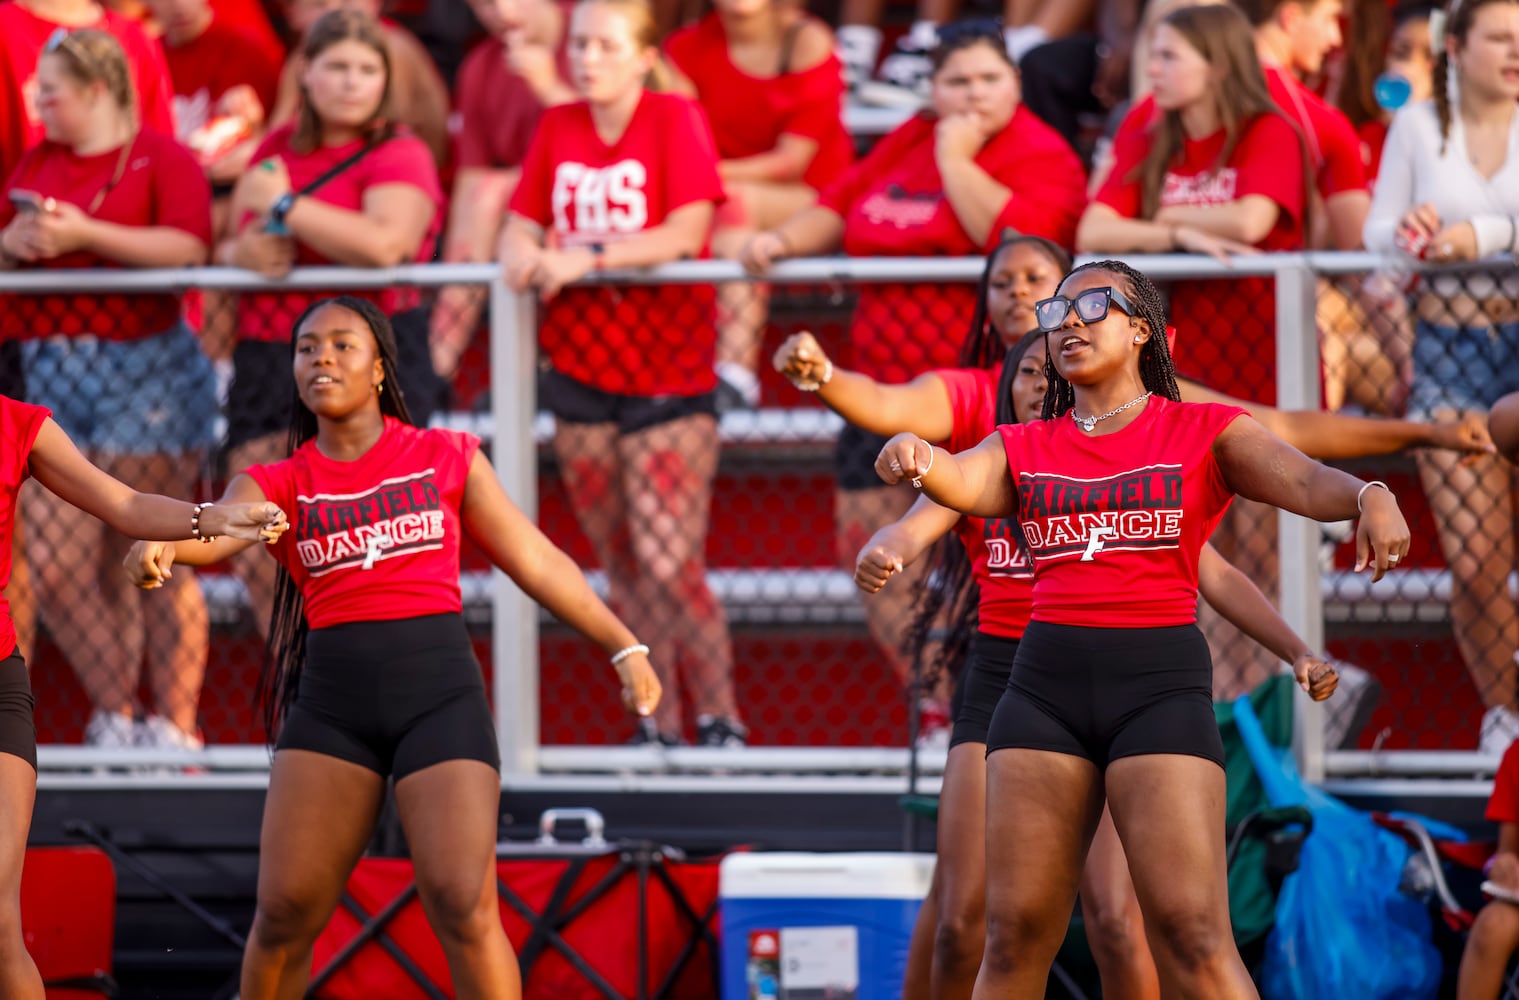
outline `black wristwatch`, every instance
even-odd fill
[[[287,192],[278,198],[269,210],[267,231],[284,235],[288,235],[289,230],[286,224],[286,217],[291,209],[296,198],[296,192]]]
[[[593,256],[593,270],[600,271],[604,269],[604,263],[605,245],[600,242],[592,242],[588,247]]]

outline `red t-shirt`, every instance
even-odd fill
[[[1195,622],[1199,553],[1233,497],[1211,450],[1215,439],[1244,409],[1216,404],[1178,404],[1155,395],[1137,420],[1116,433],[1093,437],[1079,430],[1069,415],[1055,420],[999,426],[1019,500],[1018,519],[1034,561],[1033,620],[1047,623],[1116,628],[1165,627]]]
[[[37,62],[48,39],[62,25],[36,16],[18,2],[0,3],[0,175],[9,175],[25,151],[43,139],[43,128],[35,107]],[[109,32],[121,43],[133,75],[141,126],[169,135],[175,135],[171,87],[162,51],[157,41],[149,38],[134,20],[104,9],[100,20],[89,26]]]
[[[1275,405],[1275,327],[1273,282],[1267,278],[1240,278],[1221,280],[1176,281],[1172,287],[1170,315],[1178,333],[1177,371],[1225,394]],[[1301,249],[1306,192],[1300,140],[1296,131],[1283,116],[1268,112],[1247,124],[1227,163],[1216,170],[1226,137],[1223,129],[1201,140],[1186,139],[1180,154],[1165,175],[1159,205],[1222,205],[1253,194],[1268,197],[1281,208],[1275,227],[1256,246],[1268,251]],[[1143,105],[1130,114],[1114,139],[1112,171],[1095,199],[1127,218],[1140,218],[1142,191],[1136,172],[1150,148],[1150,129],[1129,124],[1135,115],[1149,114]]]
[[[968,556],[979,591],[978,631],[1010,639],[1021,638],[1029,621],[1032,604],[1033,569],[1026,554],[1018,545],[1018,525],[1015,517],[985,519],[966,516],[955,527]],[[943,369],[935,371],[947,390],[953,416],[953,430],[944,447],[953,453],[972,449],[996,429],[996,396],[1001,368],[992,369]]]
[[[487,38],[472,49],[461,64],[456,82],[455,113],[449,122],[455,143],[455,163],[459,169],[482,168],[505,169],[519,166],[524,159],[544,108],[533,90],[508,64],[507,46],[499,39]],[[569,79],[567,32],[555,54],[561,79]],[[561,4],[567,24],[570,5]]]
[[[990,140],[974,158],[978,166],[1011,191],[982,246],[974,242],[961,225],[946,197],[934,154],[936,121],[926,114],[914,117],[884,138],[866,156],[820,194],[819,203],[844,218],[843,250],[851,256],[960,256],[987,252],[1000,241],[1005,229],[1046,237],[1067,248],[1073,242],[1076,224],[1086,202],[1084,170],[1067,141],[1021,104],[1004,130]],[[850,367],[879,381],[901,384],[925,369],[954,366],[966,319],[974,313],[976,290],[974,284],[868,284],[861,285],[851,332],[854,349]]]
[[[260,58],[282,65],[286,56],[285,47],[272,25],[261,0],[211,0],[211,7],[216,18],[236,26],[258,49]]]
[[[1485,813],[1487,820],[1498,823],[1519,823],[1519,741],[1515,741],[1505,750],[1494,780],[1494,785]]]
[[[239,85],[248,85],[255,91],[267,114],[273,110],[282,63],[259,46],[250,34],[231,21],[216,17],[201,35],[181,46],[165,46],[164,50],[174,92],[174,106],[179,137],[181,142],[212,119],[216,104],[227,91]]]
[[[29,455],[44,422],[52,413],[46,408],[25,403],[0,395],[0,659],[7,657],[15,650],[16,633],[3,590],[9,582],[12,562],[12,541],[20,487],[29,475]]]
[[[403,130],[369,151],[365,156],[307,196],[321,203],[356,212],[362,211],[364,194],[369,188],[387,184],[408,184],[422,191],[435,204],[434,214],[414,259],[423,262],[431,260],[442,221],[443,195],[434,161],[424,142]],[[413,306],[420,300],[415,289],[400,288],[381,290],[308,291],[240,295],[238,309],[239,336],[249,340],[282,342],[291,339],[293,322],[312,302],[338,294],[349,294],[375,302],[389,314]],[[254,154],[253,163],[277,155],[284,163],[296,192],[360,149],[367,140],[359,139],[334,147],[321,147],[310,153],[298,153],[289,147],[295,124],[286,124],[267,135]],[[296,267],[330,265],[330,259],[297,240]],[[238,221],[239,227],[260,224],[250,212]]]
[[[1372,120],[1361,125],[1357,131],[1362,153],[1368,176],[1373,183],[1378,173],[1389,130],[1389,123],[1381,120]]]
[[[209,247],[212,238],[209,187],[201,168],[185,148],[166,135],[143,129],[128,148],[83,157],[64,146],[46,140],[26,152],[5,188],[33,191],[87,209],[102,190],[107,189],[126,155],[120,181],[108,190],[93,214],[96,219],[126,226],[163,226],[187,232]],[[180,296],[170,293],[71,295],[17,295],[0,297],[0,339],[22,339],[60,334],[74,336],[88,334],[111,340],[134,340],[162,333],[180,321]],[[94,253],[83,250],[21,266],[38,270],[123,267]],[[0,228],[9,224],[17,211],[8,198],[0,206]]]
[[[841,118],[844,89],[841,65],[833,54],[815,67],[771,77],[752,77],[733,64],[720,17],[713,11],[696,24],[676,31],[665,42],[665,52],[677,68],[694,84],[698,98],[711,123],[719,155],[726,160],[746,158],[772,151],[784,133],[818,142],[818,148],[802,180],[817,190],[834,181],[854,160],[853,142]]]
[[[699,106],[685,97],[645,91],[624,134],[609,146],[596,133],[587,104],[582,102],[547,109],[530,149],[509,208],[550,230],[549,243],[566,248],[614,242],[662,224],[675,209],[701,201],[722,202],[723,194],[711,132]],[[540,344],[555,370],[604,392],[647,397],[665,395],[694,396],[715,388],[713,293],[711,286],[634,286],[625,288],[568,288],[549,303],[540,328]]]
[[[460,571],[461,509],[468,471],[481,442],[473,434],[441,429],[418,429],[387,416],[381,437],[363,457],[346,463],[323,456],[313,439],[300,446],[290,458],[246,470],[266,496],[291,515],[292,530],[269,549],[292,576],[305,601],[305,616],[313,630],[356,621],[383,621],[462,611]]]

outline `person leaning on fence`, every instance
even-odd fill
[[[340,265],[363,268],[380,268],[429,259],[441,225],[442,192],[432,159],[419,139],[390,122],[389,49],[379,25],[364,14],[339,9],[318,19],[303,39],[304,94],[298,123],[275,129],[265,138],[233,193],[234,235],[218,246],[217,261],[280,278],[296,266]],[[318,291],[244,293],[239,296],[233,378],[227,404],[228,467],[231,474],[284,455],[288,404],[288,331],[292,320],[312,303],[334,293]],[[274,578],[271,565],[244,554],[233,563],[246,586],[256,626],[264,633],[270,620]],[[414,289],[395,288],[354,293],[374,300],[390,315],[420,301]]]
[[[0,267],[22,270],[183,267],[204,263],[211,239],[209,188],[192,156],[169,136],[140,126],[128,60],[117,40],[103,31],[56,32],[38,65],[38,102],[47,138],[25,154],[7,183],[7,200],[0,208]],[[197,482],[216,410],[214,374],[183,314],[178,294],[9,296],[0,319],[0,337],[21,340],[29,401],[45,405],[94,462],[129,484],[155,492],[185,493]],[[84,740],[102,746],[199,747],[197,714],[209,638],[209,624],[203,595],[191,574],[156,601],[120,588],[123,580],[99,570],[118,561],[128,542],[45,491],[29,491],[23,498],[27,545],[40,615],[84,687],[92,706]],[[133,704],[146,651],[155,703],[141,727],[135,722]]]
[[[678,76],[676,85],[698,98],[713,128],[727,200],[717,213],[712,252],[720,258],[737,259],[752,233],[769,228],[816,203],[819,190],[836,180],[854,160],[853,142],[842,120],[843,82],[830,28],[790,0],[714,0],[714,9],[695,25],[678,30],[665,43],[665,52]],[[719,287],[717,363],[720,399],[726,406],[753,407],[759,403],[758,364],[768,305],[768,287],[758,283],[731,283]]]
[[[295,536],[269,550],[279,564],[276,615],[261,691],[269,732],[277,741],[261,835],[257,908],[245,955],[241,983],[242,1000],[298,997],[310,978],[313,943],[333,913],[347,879],[370,838],[391,777],[425,912],[444,950],[458,996],[519,998],[520,977],[500,919],[494,864],[500,793],[498,744],[483,680],[461,612],[460,551],[465,534],[528,595],[609,653],[629,709],[645,715],[654,709],[661,692],[643,644],[595,595],[581,571],[507,498],[473,434],[413,427],[397,383],[397,342],[387,318],[369,301],[342,296],[314,304],[294,325],[292,351],[296,401],[290,413],[292,454],[282,461],[254,466],[229,482],[223,504],[274,499],[297,513]],[[128,574],[142,587],[157,587],[179,563],[209,564],[249,545],[230,538],[207,543],[138,543],[127,559]]]
[[[741,745],[746,737],[734,691],[732,650],[725,611],[708,585],[704,550],[718,455],[712,289],[698,286],[564,287],[606,269],[648,267],[706,254],[714,207],[723,197],[711,131],[698,105],[681,95],[658,92],[664,73],[654,41],[652,13],[644,0],[580,0],[570,21],[572,77],[583,100],[546,110],[525,162],[499,249],[507,283],[516,291],[534,289],[546,306],[538,340],[550,366],[540,383],[541,400],[556,418],[554,447],[576,517],[608,575],[612,603],[652,645],[668,695],[656,717],[642,721],[633,742],[683,743],[680,688],[685,686],[696,717],[698,743],[713,746]]]
[[[1038,310],[1050,357],[1044,422],[1002,427],[971,451],[954,455],[909,434],[893,438],[878,457],[877,472],[888,482],[911,481],[936,502],[971,516],[1018,518],[1034,569],[1031,621],[1019,644],[1008,687],[989,726],[987,792],[988,938],[975,997],[1040,996],[1071,909],[1081,867],[1106,794],[1141,906],[1165,994],[1219,998],[1257,995],[1232,942],[1226,901],[1223,748],[1213,714],[1208,649],[1195,625],[1199,550],[1236,490],[1320,521],[1360,515],[1357,570],[1370,566],[1376,579],[1407,556],[1409,533],[1392,492],[1309,460],[1231,406],[1179,403],[1159,293],[1147,278],[1118,261],[1099,261],[1076,269]]]
[[[1501,395],[1519,390],[1519,274],[1513,265],[1519,230],[1519,3],[1514,0],[1460,0],[1447,12],[1434,77],[1434,99],[1405,107],[1394,116],[1365,233],[1367,248],[1385,254],[1421,257],[1435,264],[1476,264],[1459,273],[1426,275],[1412,292],[1416,324],[1410,414],[1484,413]],[[1519,611],[1506,583],[1515,566],[1513,524],[1516,483],[1513,467],[1493,459],[1462,465],[1448,456],[1421,455],[1420,471],[1452,578],[1450,606],[1453,632],[1485,711],[1477,739],[1482,752],[1496,754],[1519,735],[1519,673],[1514,658],[1519,647]]]
[[[9,580],[11,541],[19,492],[28,477],[89,517],[99,518],[117,532],[171,539],[190,538],[197,534],[233,535],[250,540],[273,541],[289,526],[282,511],[273,503],[198,505],[136,491],[90,463],[46,408],[0,396],[0,587]],[[20,885],[36,789],[36,739],[34,709],[26,662],[16,643],[16,636],[6,603],[0,599],[0,759],[0,995],[10,1000],[44,1000],[43,984],[22,940]]]
[[[1519,742],[1514,742],[1503,752],[1484,817],[1498,824],[1497,849],[1484,865],[1483,874],[1492,885],[1483,887],[1490,899],[1479,911],[1467,937],[1460,962],[1456,1000],[1493,1000],[1503,994],[1509,966],[1519,946]]]
[[[941,29],[935,51],[931,109],[908,120],[820,195],[818,204],[753,237],[742,252],[747,269],[761,275],[781,259],[845,251],[851,256],[962,256],[991,250],[1008,229],[1069,245],[1085,198],[1083,169],[1068,143],[1019,102],[1019,80],[998,28],[985,21],[953,24]],[[856,371],[884,383],[902,383],[926,368],[953,366],[958,349],[954,332],[975,309],[973,284],[866,283],[860,285],[850,331],[853,355],[847,360]],[[861,545],[875,527],[901,515],[912,502],[908,494],[883,488],[870,467],[883,439],[847,424],[838,441],[835,502],[837,559],[850,568]],[[900,649],[918,577],[910,575],[895,594],[867,603],[867,622],[884,660],[900,683],[906,683],[908,664]]]

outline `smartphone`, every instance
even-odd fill
[[[11,189],[8,193],[8,197],[18,213],[42,211],[44,205],[44,199],[41,195],[34,191],[22,189]]]

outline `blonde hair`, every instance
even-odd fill
[[[673,76],[659,49],[659,32],[653,9],[648,0],[578,0],[577,6],[601,5],[609,7],[622,14],[628,21],[631,27],[634,41],[642,48],[655,50],[655,60],[644,82],[645,89],[656,92],[666,92],[672,90]]]
[[[306,66],[310,67],[325,50],[344,41],[356,41],[374,50],[381,58],[385,79],[379,104],[363,129],[370,139],[388,128],[392,112],[392,93],[393,67],[383,27],[366,13],[350,9],[335,9],[324,14],[314,22],[308,31],[301,49],[301,56]],[[301,103],[296,126],[290,142],[291,148],[300,153],[311,153],[321,144],[322,121],[303,85]]]
[[[60,28],[55,40],[45,49],[43,55],[58,57],[66,73],[76,81],[86,86],[101,83],[122,112],[126,114],[135,129],[138,121],[137,98],[127,58],[119,42],[109,33],[94,29],[67,30]]]

